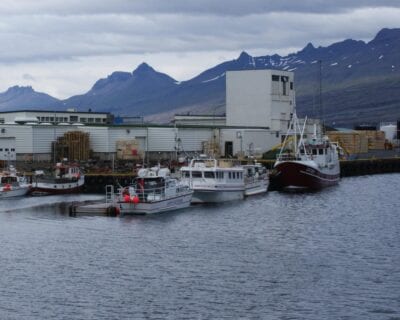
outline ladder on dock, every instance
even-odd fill
[[[114,186],[112,185],[106,185],[106,203],[109,204],[114,203],[114,195],[115,197],[114,190]]]

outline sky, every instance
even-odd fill
[[[400,0],[245,0],[4,0],[0,0],[0,93],[15,85],[31,86],[36,90],[60,99],[87,92],[98,79],[106,77],[115,71],[132,72],[141,62],[146,62],[156,70],[167,74],[179,81],[189,80],[203,71],[225,61],[235,59],[244,51],[253,56],[279,54],[284,55],[298,51],[311,42],[317,47],[348,39],[371,41],[381,28],[400,28]]]

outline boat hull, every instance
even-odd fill
[[[193,193],[189,192],[175,197],[151,201],[135,203],[118,202],[117,206],[118,205],[121,215],[138,214],[153,214],[182,209],[189,207],[191,202]]]
[[[192,191],[178,196],[169,198],[146,202],[133,203],[121,202],[102,203],[85,205],[74,207],[72,211],[73,214],[90,214],[119,215],[134,215],[155,214],[187,208],[191,205]]]
[[[40,182],[34,183],[31,189],[31,195],[50,195],[67,194],[78,193],[82,191],[84,184],[84,178],[82,178],[77,181],[73,181],[64,183],[50,182]]]
[[[136,204],[132,203],[125,203],[121,202],[117,205],[119,205],[120,213],[121,215],[140,214],[154,214],[177,210],[186,208],[190,206],[192,197],[192,192],[186,194],[175,197],[149,202],[140,202]]]
[[[242,200],[244,197],[244,190],[216,190],[194,189],[194,193],[192,199],[192,203],[217,203],[238,200]]]
[[[250,196],[259,194],[267,192],[269,183],[268,179],[258,179],[260,180],[255,180],[251,182],[249,182],[245,184],[245,188],[244,195],[246,196]]]
[[[30,186],[26,186],[22,187],[22,186],[10,190],[8,191],[1,191],[0,194],[0,199],[4,199],[8,198],[24,196],[30,191]]]
[[[275,167],[275,173],[271,176],[274,186],[279,189],[297,189],[295,188],[317,190],[330,186],[338,184],[340,177],[340,173],[337,169],[332,171],[327,170],[323,171],[311,166],[299,162],[285,161],[278,163]]]

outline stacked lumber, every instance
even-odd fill
[[[143,152],[140,148],[139,143],[136,139],[133,139],[129,140],[120,140],[116,141],[117,159],[120,160],[138,160],[142,158],[143,158]]]
[[[55,154],[55,160],[60,161],[66,157],[69,161],[82,161],[88,160],[90,156],[90,152],[89,133],[85,133],[80,131],[70,131],[65,133],[62,137],[57,138],[57,142],[53,143],[52,149]]]
[[[368,146],[369,150],[384,150],[385,148],[385,133],[382,131],[368,130],[364,130],[362,131],[358,131],[360,132],[366,135],[366,136],[368,140]]]
[[[358,131],[347,132],[331,131],[326,132],[326,133],[332,142],[338,142],[339,146],[343,148],[347,154],[355,154],[364,153],[368,152],[368,139],[366,134]]]

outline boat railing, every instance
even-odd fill
[[[78,177],[74,177],[68,178],[62,177],[44,176],[36,176],[34,179],[35,181],[45,183],[67,183],[76,182],[80,179]]]
[[[174,192],[168,192],[168,188],[165,186],[150,188],[145,188],[145,189],[138,187],[137,188],[133,187],[133,195],[130,191],[131,187],[120,188],[117,194],[119,195],[122,201],[124,201],[126,196],[132,197],[137,196],[140,202],[151,202],[157,200],[162,200],[171,198],[186,193],[190,191],[189,187],[186,185],[177,185]]]

